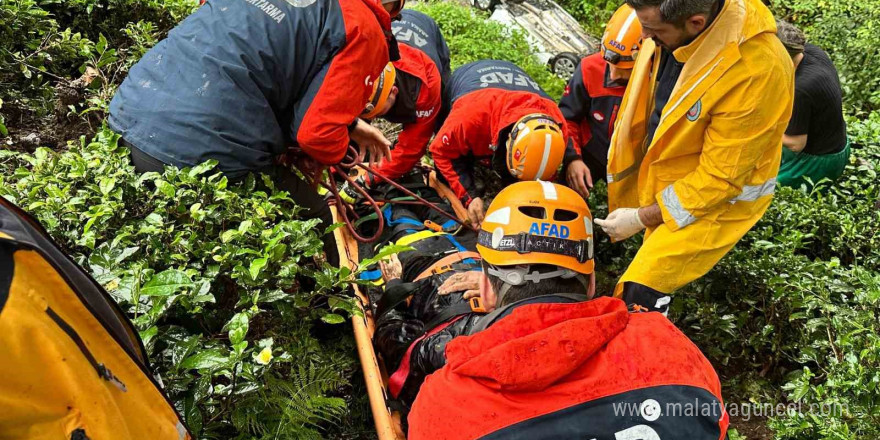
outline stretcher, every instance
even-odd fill
[[[388,375],[381,361],[376,355],[372,341],[375,328],[375,323],[369,297],[358,285],[353,285],[354,290],[362,316],[352,316],[352,324],[359,358],[363,372],[374,422],[379,440],[402,440],[406,437],[402,427],[401,415],[396,411],[391,410],[388,405]],[[334,232],[341,264],[354,270],[360,260],[358,243],[347,228],[337,228]],[[457,217],[462,220],[467,219],[467,211],[450,189],[437,179],[436,173],[432,171],[428,178],[428,184],[433,189],[452,206]],[[339,223],[340,219],[336,206],[330,206],[335,221]]]

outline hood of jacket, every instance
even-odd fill
[[[544,389],[574,372],[625,328],[629,319],[629,314],[623,302],[618,299],[604,297],[584,302],[571,304],[529,304],[518,307],[509,315],[485,330],[471,336],[458,337],[447,345],[447,365],[455,374],[472,377],[491,389],[518,391],[531,391]]]
[[[367,6],[377,19],[387,39],[389,39],[392,35],[390,14],[386,11],[379,0],[359,0],[366,6]]]

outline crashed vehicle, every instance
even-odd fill
[[[475,8],[491,12],[491,20],[501,23],[511,28],[522,30],[529,42],[536,51],[535,56],[543,63],[547,63],[554,73],[567,81],[572,77],[581,58],[599,51],[599,40],[587,34],[575,19],[556,3],[551,0],[470,0]]]

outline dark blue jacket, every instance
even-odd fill
[[[449,48],[436,22],[430,16],[415,10],[406,9],[401,12],[399,20],[392,23],[392,31],[397,41],[420,50],[429,56],[437,66],[443,84],[448,83],[451,73]]]
[[[513,63],[501,60],[480,60],[459,67],[451,78],[448,89],[448,100],[452,105],[460,97],[471,92],[488,88],[535,93],[544,98],[551,99],[535,80],[531,78],[527,73]]]
[[[220,169],[232,177],[265,168],[289,146],[295,143],[317,160],[326,164],[337,163],[344,155],[349,143],[347,126],[362,112],[372,90],[372,81],[388,61],[389,55],[390,17],[376,0],[209,0],[174,29],[133,67],[111,102],[109,125],[135,147],[163,162],[179,167],[195,165],[209,159],[218,159]]]

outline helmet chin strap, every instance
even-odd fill
[[[497,292],[497,304],[502,303],[504,297],[511,287],[523,285],[529,282],[538,283],[544,280],[556,278],[568,279],[575,278],[587,289],[588,283],[585,277],[581,274],[572,270],[564,268],[559,268],[558,270],[542,273],[538,271],[529,272],[530,266],[526,265],[522,265],[511,267],[499,267],[488,265],[488,273],[500,279],[503,284],[499,292]]]

